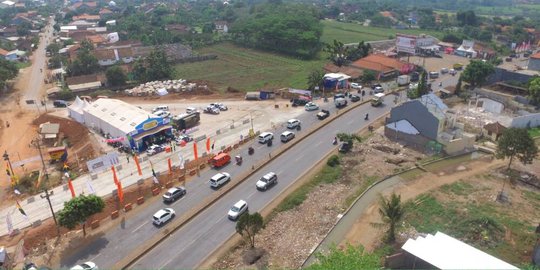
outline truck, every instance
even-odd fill
[[[183,114],[177,115],[172,118],[172,125],[175,129],[180,130],[190,129],[191,128],[199,124],[200,120],[200,115],[199,111],[191,114]]]
[[[341,108],[347,106],[347,100],[344,98],[336,98],[334,101],[336,108]]]
[[[383,93],[378,93],[376,94],[375,94],[371,101],[371,105],[375,107],[382,105],[384,98],[385,94]]]
[[[453,69],[456,70],[462,70],[464,65],[461,63],[456,63],[454,64],[453,65]]]
[[[410,76],[406,75],[400,75],[399,77],[398,75],[397,82],[398,86],[402,86],[406,85],[410,83]]]

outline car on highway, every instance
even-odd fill
[[[300,127],[301,123],[300,120],[296,119],[291,119],[287,121],[287,128],[290,129],[296,129],[299,125]]]
[[[225,172],[220,172],[222,173],[218,173],[211,177],[209,181],[209,184],[211,188],[218,188],[222,186],[231,180],[230,174]]]
[[[356,95],[351,95],[350,100],[352,101],[350,102],[355,102],[360,101],[361,97],[360,99],[360,96]]]
[[[173,187],[169,189],[168,190],[162,197],[163,198],[163,202],[168,203],[174,202],[175,201],[182,197],[186,194],[186,190],[184,187],[180,186],[178,187]]]
[[[240,216],[248,211],[248,206],[246,201],[242,200],[240,200],[232,206],[230,210],[228,212],[228,217],[230,220],[237,221]]]
[[[270,187],[276,184],[277,184],[277,174],[273,172],[269,172],[263,176],[256,182],[256,186],[257,190],[266,190]]]
[[[98,270],[98,266],[94,263],[89,261],[72,267],[70,270]]]
[[[304,107],[306,111],[311,111],[320,109],[318,108],[320,107],[316,104],[312,102],[306,103]]]
[[[162,146],[153,144],[149,147],[148,148],[146,151],[147,155],[151,156],[159,153],[165,150],[164,149]]]
[[[349,85],[354,89],[362,89],[362,86],[360,84],[356,83],[354,83],[354,82]]]
[[[262,132],[258,137],[258,142],[262,144],[269,143],[267,142],[273,140],[273,133],[269,132]]]
[[[327,118],[328,116],[329,118],[330,112],[327,110],[323,110],[325,109],[321,110],[318,114],[317,112],[317,117],[319,120],[323,120]]]
[[[163,225],[172,219],[175,215],[175,211],[171,208],[163,208],[165,209],[161,209],[154,214],[152,219],[154,224],[157,226],[159,226]]]
[[[289,141],[295,138],[295,134],[293,132],[289,131],[284,131],[280,136],[280,141],[284,143]]]

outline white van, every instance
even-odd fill
[[[161,105],[159,106],[158,106],[152,109],[152,112],[155,113],[158,111],[169,111],[169,107],[166,105]]]
[[[293,132],[289,131],[286,131],[282,133],[280,137],[280,140],[285,143],[286,142],[290,141],[291,140],[295,137],[295,134]]]
[[[197,112],[197,109],[194,107],[187,107],[186,109],[186,113],[188,114],[192,114]]]
[[[271,140],[273,140],[273,134],[269,132],[264,132],[260,134],[258,138],[259,143],[263,143],[262,144],[266,143]]]

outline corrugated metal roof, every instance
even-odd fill
[[[439,269],[519,269],[514,266],[460,241],[441,232],[438,232],[434,235],[429,234],[425,237],[419,237],[416,239],[409,239],[402,247],[402,249]]]
[[[116,127],[126,134],[134,130],[136,126],[143,122],[149,118],[155,118],[156,116],[135,106],[116,99],[106,99],[102,98],[93,102],[83,110],[87,113],[95,117]]]

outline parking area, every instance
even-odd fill
[[[429,71],[435,71],[439,72],[443,68],[451,69],[454,64],[460,63],[466,66],[470,62],[469,58],[454,55],[442,54],[442,58],[432,57],[426,57],[426,58],[415,56],[409,58],[409,62],[419,66],[423,66],[425,62],[425,68]],[[400,60],[407,61],[407,57],[402,57]]]

